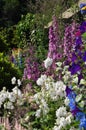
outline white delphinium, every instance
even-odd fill
[[[71,114],[66,117],[67,124],[71,124],[73,117],[74,116],[70,113]]]
[[[21,80],[19,78],[17,81],[18,86],[21,86]]]
[[[66,71],[63,77],[64,82],[67,83],[72,77],[70,72],[68,71]]]
[[[65,66],[64,66],[63,70],[66,72],[68,70],[69,66],[67,65]]]
[[[57,81],[54,86],[55,91],[54,89],[55,93],[56,91],[57,98],[59,96],[60,97],[64,97],[65,95],[65,91],[66,87],[62,81]]]
[[[60,126],[54,126],[53,130],[61,130],[62,127]]]
[[[64,66],[64,68],[62,68],[62,74],[67,74],[65,75],[69,74],[68,75],[70,74],[68,70],[69,66]]]
[[[12,93],[14,92],[9,92],[8,97],[9,101],[14,102],[15,102],[16,98],[16,96]]]
[[[80,80],[80,84],[85,85],[86,85],[86,80],[82,79]]]
[[[38,104],[39,103],[38,98],[38,93],[36,93],[33,98],[36,102]]]
[[[79,104],[80,107],[83,108],[85,104],[85,101],[81,101]]]
[[[82,99],[82,94],[78,94],[80,95],[77,95],[75,101],[78,102]]]
[[[12,89],[14,94],[19,97],[22,98],[22,93],[20,89],[18,89],[17,85],[16,87]]]
[[[3,103],[6,99],[8,96],[8,94],[5,88],[3,88],[3,89],[0,93],[0,102],[2,102]]]
[[[44,84],[45,85],[45,89],[48,91],[51,89],[54,83],[54,81],[51,77],[47,77]]]
[[[69,102],[70,102],[68,97],[66,97],[64,101],[65,105],[68,106]]]
[[[47,58],[44,62],[45,69],[46,68],[47,68],[52,65],[53,61],[53,59],[48,57]]]
[[[3,107],[5,108],[3,109],[14,109],[15,104],[17,104],[17,101],[21,99],[22,99],[22,94],[20,90],[20,89],[17,88],[17,85],[15,88],[14,87],[12,92],[9,92],[7,89],[7,92],[5,87],[3,87],[3,88],[0,92],[0,108]],[[20,103],[21,103],[21,102],[20,101]]]
[[[9,101],[5,103],[4,106],[5,109],[14,109],[14,107],[12,102]]]
[[[68,123],[67,122],[65,118],[66,117],[61,117],[60,120],[60,126],[64,128]]]
[[[56,65],[60,67],[61,67],[62,63],[63,62],[56,62]]]
[[[66,111],[66,107],[63,106],[61,107],[58,109],[57,108],[56,114],[56,118],[57,116],[55,125],[53,129],[54,130],[55,130],[55,128],[59,128],[59,130],[63,130],[61,129],[64,128],[68,125],[70,125],[73,119],[73,117],[71,113]],[[57,126],[58,127],[56,127],[56,126]]]
[[[62,117],[67,115],[66,107],[63,106],[61,107],[58,109],[57,109],[56,113],[56,117]]]
[[[71,78],[73,78],[72,82],[76,84],[78,83],[78,79],[77,75],[75,75]]]
[[[47,102],[46,103],[45,99],[41,99],[41,102],[39,103],[41,103],[39,107],[40,107],[41,110],[42,108],[43,114],[44,115],[45,115],[49,112],[49,108]]]
[[[14,77],[11,79],[11,82],[14,86],[16,83],[16,77]]]
[[[38,109],[36,112],[35,116],[38,118],[41,116],[41,109]]]
[[[47,78],[48,77],[44,74],[45,75],[41,75],[40,79],[39,77],[38,80],[36,81],[37,85],[42,86]]]
[[[56,120],[56,123],[54,124],[59,125],[60,123],[60,118],[59,116]]]
[[[61,81],[57,81],[56,84],[57,89],[58,88],[62,88],[63,92],[66,88],[65,84]]]

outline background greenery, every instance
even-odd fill
[[[61,31],[62,32],[63,28],[63,24],[65,23],[65,20],[61,19],[59,19],[59,15],[61,15],[65,10],[73,5],[74,5],[75,2],[78,2],[78,0],[65,0],[67,1],[61,0],[45,0],[47,1],[43,0],[0,0],[0,58],[1,56],[0,63],[1,63],[0,66],[1,68],[5,68],[0,70],[0,83],[1,89],[3,85],[5,85],[9,86],[12,75],[16,76],[18,75],[19,77],[20,73],[19,71],[23,72],[24,66],[24,59],[22,60],[23,62],[23,66],[22,70],[17,67],[17,71],[15,73],[15,66],[13,67],[12,63],[7,59],[7,55],[9,57],[11,54],[11,50],[14,48],[21,48],[24,52],[25,50],[25,49],[29,48],[29,45],[35,46],[36,50],[35,49],[35,54],[39,63],[43,63],[42,62],[45,58],[47,54],[48,46],[48,23],[52,20],[52,16],[55,15],[57,16],[60,24],[60,27]],[[61,38],[62,37],[62,33],[61,32]],[[45,27],[46,25],[46,29]]]

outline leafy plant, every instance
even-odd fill
[[[0,89],[1,91],[2,87],[6,86],[5,87],[10,90],[14,87],[11,85],[11,78],[14,76],[18,78],[22,77],[21,76],[21,72],[18,70],[19,69],[15,67],[14,64],[12,64],[6,56],[5,57],[3,53],[0,53]]]

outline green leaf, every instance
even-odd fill
[[[82,34],[82,38],[85,40],[86,40],[86,32]]]

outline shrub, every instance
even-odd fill
[[[21,77],[21,73],[18,69],[18,68],[15,67],[14,64],[10,63],[11,62],[7,59],[6,55],[5,57],[3,53],[0,53],[0,91],[4,85],[5,86],[6,86],[7,89],[10,90],[14,87],[11,85],[11,78],[15,76],[15,77],[20,78]]]

